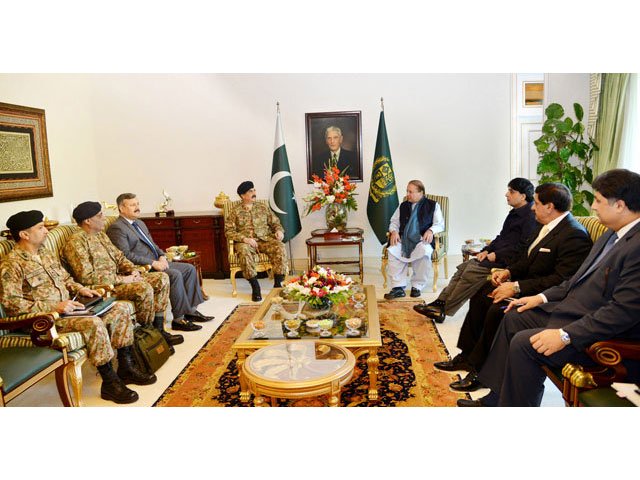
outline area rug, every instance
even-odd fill
[[[378,381],[379,401],[370,403],[367,398],[368,382],[366,355],[358,359],[352,380],[342,389],[341,406],[394,406],[398,407],[423,406],[455,406],[457,399],[469,397],[449,390],[448,384],[460,378],[456,375],[434,369],[433,363],[449,359],[448,353],[433,323],[412,309],[417,302],[382,301],[378,303],[383,344],[379,351],[379,376]],[[231,347],[258,308],[256,305],[240,305],[230,314],[211,338],[159,398],[154,405],[162,407],[209,406],[253,406],[252,402],[245,404],[240,401],[238,375],[235,356]],[[321,397],[294,401],[280,400],[279,406],[321,406],[326,403]]]

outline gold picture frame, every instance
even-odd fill
[[[53,196],[49,159],[45,115],[45,110],[36,108],[0,103],[0,202],[47,197]]]

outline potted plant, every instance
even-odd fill
[[[594,195],[589,188],[593,180],[593,172],[591,166],[593,154],[599,149],[592,138],[587,135],[585,140],[585,127],[583,123],[584,110],[580,104],[574,103],[574,110],[576,121],[566,115],[563,107],[556,103],[552,103],[545,110],[546,119],[542,128],[543,135],[534,142],[539,154],[539,162],[537,166],[537,172],[540,176],[540,183],[558,182],[567,186],[573,195],[573,203],[572,214],[580,216],[587,216],[591,213],[589,207],[593,201]]]

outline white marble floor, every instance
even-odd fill
[[[210,295],[210,299],[198,308],[203,314],[216,316],[214,321],[202,323],[203,328],[196,332],[179,332],[185,337],[185,342],[175,347],[176,352],[157,373],[158,380],[155,384],[147,386],[130,386],[139,394],[140,399],[128,407],[147,407],[152,405],[211,336],[220,324],[239,303],[250,303],[250,289],[246,281],[238,279],[238,297],[232,298],[229,280],[212,280],[206,279],[204,285],[205,290]],[[62,406],[51,374],[50,377],[36,385],[9,404],[9,407],[42,406]],[[84,383],[83,394],[85,406],[100,407],[118,407],[118,405],[100,398],[99,391],[101,382],[96,369],[86,361],[83,370]],[[453,317],[448,317],[444,323],[436,326],[451,355],[455,355],[459,351],[455,347],[459,330],[467,310],[466,306]],[[377,298],[381,298],[385,291],[382,287],[383,280],[379,270],[379,259],[372,258],[365,261],[365,283],[376,285]],[[561,396],[555,387],[548,385],[543,400],[543,406],[562,406],[563,402]],[[261,279],[261,286],[264,293],[268,292],[272,285],[269,279]],[[461,257],[452,256],[449,260],[451,274],[454,270],[456,264],[461,261]],[[428,301],[434,300],[437,294],[425,290],[422,297]],[[438,283],[439,290],[447,284],[441,268],[441,279]],[[475,398],[484,395],[487,391],[483,389],[471,395]]]

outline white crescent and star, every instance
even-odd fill
[[[275,201],[274,194],[277,183],[284,178],[288,176],[290,177],[291,173],[287,171],[279,171],[274,174],[271,178],[270,191],[269,203],[272,210],[277,213],[285,215],[288,213],[280,209]]]

